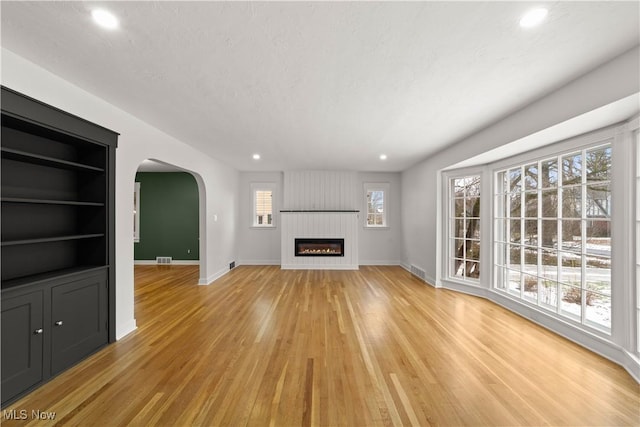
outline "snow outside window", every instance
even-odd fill
[[[494,231],[496,288],[545,309],[610,334],[611,322],[611,173],[612,148],[609,143],[515,166],[496,173],[495,216]]]

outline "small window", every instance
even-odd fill
[[[387,210],[388,202],[389,184],[385,183],[365,183],[365,207],[366,205],[365,227],[371,228],[380,227],[388,227],[388,208]]]
[[[253,209],[253,215],[252,226],[257,227],[275,227],[274,216],[274,203],[275,185],[272,183],[252,183]]]

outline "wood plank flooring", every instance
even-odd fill
[[[136,266],[136,331],[72,368],[6,409],[51,411],[56,413],[55,421],[2,421],[3,425],[26,425],[243,426],[327,426],[572,425],[640,425],[640,387],[622,368],[490,302],[470,296],[429,287],[398,267],[363,267],[358,271],[282,271],[278,266],[238,267],[209,286],[197,286],[197,266]]]

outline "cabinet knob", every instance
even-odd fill
[[[41,328],[37,329],[34,332],[34,334],[43,334],[43,329]]]
[[[61,326],[63,325],[63,321],[61,320],[57,321],[55,323],[56,326]]]

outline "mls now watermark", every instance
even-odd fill
[[[18,410],[17,408],[12,410],[4,410],[2,414],[4,420],[55,420],[56,416],[56,412],[36,410],[29,411],[25,409]]]

